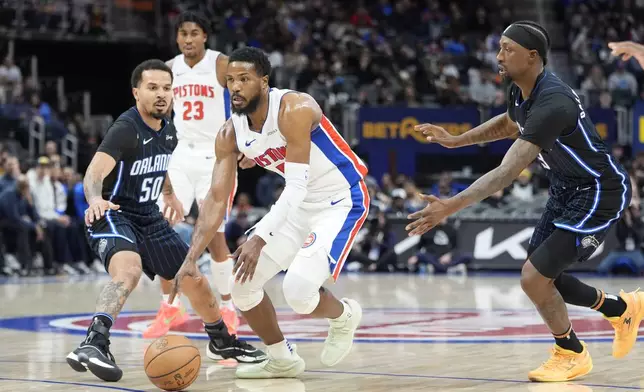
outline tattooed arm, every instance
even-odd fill
[[[488,197],[494,193],[508,186],[530,163],[534,161],[541,151],[541,147],[522,139],[517,139],[506,154],[500,166],[482,176],[465,190],[450,199],[441,200],[433,196],[421,196],[430,203],[422,210],[410,215],[408,219],[417,219],[406,227],[410,235],[421,235],[433,228],[445,218],[463,209]]]
[[[506,153],[501,164],[496,168],[482,176],[465,190],[450,199],[452,205],[455,212],[485,199],[494,193],[505,188],[510,185],[523,170],[535,160],[541,151],[541,147],[537,145],[522,139],[517,139]]]
[[[437,143],[448,148],[454,148],[466,146],[504,139],[518,133],[518,126],[513,122],[507,112],[497,116],[474,128],[458,136],[452,135],[442,128],[435,125],[426,123],[416,126],[415,129],[422,132],[427,138],[429,142]]]
[[[102,193],[104,180],[112,171],[116,165],[116,162],[114,158],[106,153],[102,152],[97,152],[90,163],[84,177],[83,184],[86,199],[89,205],[98,200],[103,200]]]
[[[519,130],[517,124],[513,121],[512,121],[507,113],[503,113],[489,120],[482,124],[459,136],[461,146],[466,146],[505,139],[506,138],[517,134]]]

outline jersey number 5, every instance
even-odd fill
[[[189,101],[185,101],[183,106],[184,106],[183,121],[196,120],[202,120],[204,116],[203,107],[203,101],[195,101],[193,102]]]
[[[164,177],[157,177],[155,178],[145,178],[142,183],[142,188],[141,190],[142,194],[139,199],[139,203],[144,203],[150,201],[156,201],[161,193]]]

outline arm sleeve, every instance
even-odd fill
[[[539,146],[544,150],[548,151],[552,150],[557,138],[572,131],[576,128],[579,111],[578,105],[574,102],[572,98],[560,93],[554,93],[542,97],[531,107],[526,120],[524,128],[520,136],[520,138]]]
[[[108,154],[118,162],[125,155],[131,150],[137,147],[138,139],[136,130],[132,124],[124,120],[117,120],[111,125],[97,151]]]

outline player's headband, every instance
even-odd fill
[[[516,42],[516,43],[529,50],[536,50],[542,58],[545,66],[547,64],[548,40],[544,33],[538,28],[534,26],[526,24],[516,23],[518,24],[512,24],[506,28],[502,35]]]

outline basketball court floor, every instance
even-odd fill
[[[280,276],[272,282],[268,292],[278,308],[278,316],[286,336],[298,346],[299,353],[307,362],[307,372],[299,380],[235,380],[234,366],[215,363],[205,357],[205,335],[198,319],[192,319],[176,332],[187,335],[202,351],[202,365],[198,380],[190,387],[189,391],[256,392],[327,392],[333,390],[379,392],[402,391],[540,391],[545,392],[572,391],[644,390],[644,342],[640,342],[627,358],[620,360],[611,358],[612,328],[597,313],[573,307],[570,311],[577,334],[589,344],[595,367],[592,373],[580,381],[564,384],[535,384],[527,381],[527,372],[548,358],[552,339],[518,283],[519,275],[499,276],[439,277],[395,275],[343,275],[332,290],[339,295],[356,298],[365,308],[362,326],[351,354],[336,368],[326,368],[319,363],[319,356],[327,327],[326,321],[305,319],[288,311],[280,290]],[[40,278],[0,281],[0,391],[155,391],[143,372],[143,353],[149,342],[141,338],[141,332],[153,318],[160,299],[158,284],[142,279],[113,328],[112,350],[125,374],[119,383],[104,383],[88,373],[76,373],[65,363],[65,356],[82,340],[93,310],[96,297],[107,277],[93,278]],[[611,292],[636,289],[642,282],[637,279],[611,279],[587,278],[586,280]],[[251,330],[243,324],[238,335],[253,339]]]

